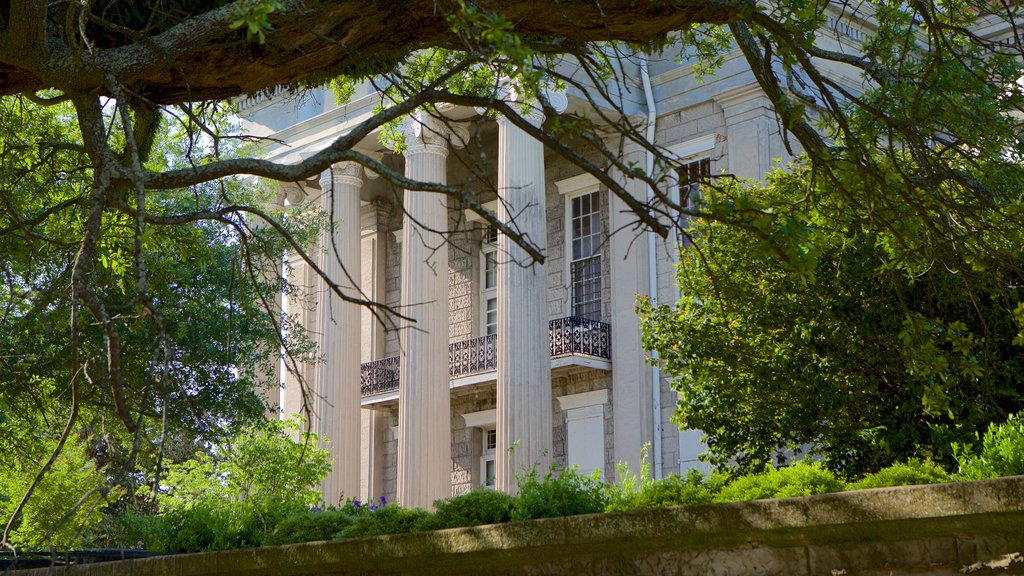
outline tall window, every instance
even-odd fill
[[[571,254],[570,268],[572,292],[572,308],[574,316],[597,320],[601,320],[601,225],[600,202],[598,192],[595,191],[570,198]]]
[[[482,318],[483,322],[482,331],[484,335],[496,334],[497,328],[497,276],[498,272],[497,261],[497,229],[491,226],[486,233],[481,250],[481,276],[482,280],[481,301]]]

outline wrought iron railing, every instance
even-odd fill
[[[607,359],[611,359],[611,333],[609,324],[602,322],[574,316],[549,320],[550,357],[560,357],[570,355],[587,355]]]
[[[497,346],[496,333],[484,336],[460,341],[449,344],[449,373],[452,378],[493,370],[497,368]]]
[[[399,357],[395,356],[361,364],[361,392],[363,396],[372,395],[397,390],[399,383]]]
[[[566,317],[549,321],[550,356],[554,358],[572,355],[584,355],[607,359],[611,359],[611,333],[609,324],[580,317]],[[449,345],[449,376],[453,378],[494,370],[497,366],[497,342],[495,334],[455,342]],[[361,388],[363,397],[397,390],[399,383],[399,357],[395,356],[361,364]]]

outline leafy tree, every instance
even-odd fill
[[[74,439],[67,444],[38,488],[48,497],[32,499],[24,510],[12,532],[11,541],[14,545],[28,549],[40,550],[61,549],[81,542],[100,518],[100,509],[116,496],[111,494],[104,475],[99,472],[80,441]],[[21,497],[33,482],[38,472],[37,462],[48,458],[53,448],[53,441],[35,446],[33,451],[14,454],[0,469],[0,518],[8,518]]]
[[[117,344],[125,352],[116,366],[101,361],[111,344],[93,326],[76,324],[81,302],[67,288],[78,255],[81,225],[89,191],[89,170],[68,104],[40,107],[18,98],[0,99],[0,323],[0,467],[12,467],[33,478],[53,449],[72,438],[123,489],[118,507],[147,507],[135,496],[138,485],[154,485],[161,466],[189,457],[194,450],[224,435],[216,421],[242,422],[263,417],[265,409],[258,395],[261,374],[272,374],[270,363],[279,340],[275,323],[263,313],[268,298],[272,304],[277,283],[249,273],[247,260],[267,251],[280,254],[280,244],[255,237],[243,244],[236,231],[245,221],[187,222],[150,228],[141,236],[133,235],[133,220],[124,215],[107,220],[90,277],[97,284],[96,300],[119,324]],[[154,214],[172,213],[218,202],[217,195],[239,187],[231,182],[224,186],[197,187],[148,200]],[[149,164],[155,168],[186,162],[183,149],[191,144],[168,123],[155,135]],[[11,527],[28,525],[13,514],[33,485],[31,481],[6,494],[12,502],[0,519]],[[142,252],[155,264],[141,273],[132,262]],[[118,387],[104,381],[115,367],[121,376]],[[100,384],[90,388],[67,378],[72,371],[80,379]],[[149,286],[142,303],[136,289],[140,280]],[[118,421],[118,414],[130,414],[131,431]],[[49,491],[54,486],[44,478],[38,489]],[[45,500],[64,503],[64,498],[47,494]]]
[[[318,438],[312,433],[299,433],[300,421],[267,421],[241,429],[224,442],[195,453],[193,458],[169,466],[157,499],[161,514],[148,519],[129,509],[110,519],[94,537],[94,541],[120,546],[135,545],[134,539],[139,539],[147,549],[171,552],[191,552],[263,545],[281,520],[289,516],[304,516],[311,506],[322,501],[317,486],[330,469],[329,452],[317,446]]]
[[[768,187],[711,191],[702,199],[711,213],[756,209],[757,216],[749,223],[761,236],[712,220],[695,222],[690,230],[693,245],[682,250],[677,274],[682,298],[672,306],[642,302],[644,344],[660,353],[661,364],[680,394],[675,417],[680,424],[707,432],[708,458],[718,465],[736,464],[741,470],[758,470],[778,455],[806,450],[822,455],[830,469],[852,478],[912,457],[930,457],[952,466],[951,442],[971,439],[991,421],[1000,421],[1021,406],[1023,358],[1010,312],[1021,299],[1020,255],[1002,261],[955,249],[924,271],[910,273],[888,257],[887,232],[848,229],[845,204],[805,202],[816,184],[805,169],[773,174]]]
[[[219,500],[233,507],[250,507],[258,509],[268,509],[278,505],[306,507],[320,503],[321,497],[316,486],[326,475],[330,468],[329,454],[326,449],[315,447],[318,441],[315,433],[303,433],[297,442],[288,434],[298,434],[301,423],[295,420],[283,421],[272,420],[239,431],[226,443],[211,450],[197,452],[192,459],[170,466],[164,479],[167,488],[157,499],[164,510],[181,509],[203,499]]]

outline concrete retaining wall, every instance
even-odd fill
[[[1024,574],[1024,476],[980,482],[872,490],[798,498],[583,516],[433,532],[154,558],[21,573],[31,575],[63,573],[83,576],[381,574],[614,574],[692,575],[881,575]]]

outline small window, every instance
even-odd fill
[[[706,158],[684,164],[678,169],[679,185],[679,191],[678,202],[681,207],[692,209],[700,198],[700,190],[701,182],[710,176],[710,159]]]
[[[481,480],[481,485],[485,488],[494,489],[496,477],[496,430],[492,428],[482,430]]]

